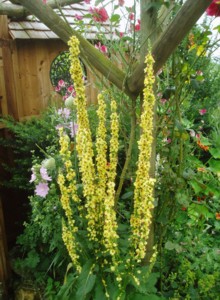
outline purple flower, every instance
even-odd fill
[[[70,115],[70,110],[67,108],[62,108],[58,110],[58,114],[62,116],[64,118],[68,119]]]
[[[41,167],[40,169],[40,173],[43,180],[50,181],[52,180],[52,178],[48,176],[47,171],[48,170],[44,167]]]
[[[77,134],[78,130],[78,124],[74,123],[75,122],[70,122],[69,129],[70,127],[70,135],[72,138]]]
[[[48,194],[49,188],[47,183],[44,183],[40,182],[37,186],[36,184],[35,193],[35,194],[44,198]]]

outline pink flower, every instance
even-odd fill
[[[68,119],[70,116],[70,110],[67,108],[60,108],[62,109],[58,109],[58,114],[62,116],[64,118]]]
[[[51,181],[52,179],[52,178],[48,176],[47,171],[48,170],[44,167],[41,167],[40,169],[40,173],[43,180],[47,181]]]
[[[164,104],[167,102],[167,99],[163,98],[161,98],[160,101],[163,105]]]
[[[98,44],[95,44],[95,48],[99,50],[99,51],[103,53],[107,53],[108,51],[106,46],[105,45],[101,45],[100,41]]]
[[[134,28],[136,32],[137,31],[140,31],[140,27],[141,29],[140,24],[136,24]]]
[[[60,86],[56,86],[55,89],[56,92],[59,92],[61,90]]]
[[[74,92],[74,88],[72,84],[71,87],[70,85],[67,89],[67,92],[70,93]]]
[[[47,0],[43,0],[43,3],[46,4]]]
[[[118,4],[119,6],[123,6],[125,3],[125,1],[123,0],[118,0]]]
[[[93,7],[95,8],[90,8],[89,10],[92,15],[93,20],[97,22],[106,22],[109,18],[108,14],[105,8],[103,7],[99,8]]]
[[[172,142],[171,138],[167,138],[166,142],[168,143],[166,144],[170,144]]]
[[[29,182],[31,183],[35,181],[36,180],[36,176],[34,172],[34,168],[30,169],[32,170],[32,173],[31,178]]]
[[[129,18],[131,21],[134,20],[134,15],[135,17],[134,13],[130,13],[129,16]]]
[[[48,184],[47,183],[43,183],[41,182],[36,186],[35,193],[35,194],[44,198],[48,194],[49,190]]]
[[[83,18],[83,16],[76,14],[75,15],[75,19],[78,20],[82,20]]]
[[[208,16],[214,16],[216,17],[220,16],[220,1],[218,0],[213,0],[209,7],[207,8],[206,12]]]
[[[70,122],[70,127],[69,125],[70,131],[70,135],[72,138],[77,134],[78,130],[78,124],[74,123],[75,122]]]
[[[65,84],[64,79],[63,81],[62,79],[58,81],[58,87],[63,88],[61,87],[65,87]]]
[[[123,32],[119,32],[120,39],[121,38],[125,35],[124,34]]]
[[[85,0],[83,1],[87,4],[90,4],[91,0]]]
[[[203,115],[207,113],[207,109],[200,109],[199,112],[200,115]]]

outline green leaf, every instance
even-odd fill
[[[220,172],[220,160],[216,160],[212,158],[213,159],[210,159],[209,163],[209,167],[212,172]]]
[[[113,14],[110,19],[111,22],[115,22],[116,23],[120,21],[120,15],[118,14]]]
[[[202,216],[207,219],[209,218],[213,218],[213,214],[209,212],[208,208],[206,206],[199,204],[194,203],[192,204],[188,207],[188,213],[189,217],[191,217],[193,219],[197,219],[201,216]]]
[[[215,159],[220,159],[220,149],[212,148],[210,148],[209,151]]]
[[[198,194],[205,189],[205,185],[201,183],[198,181],[194,180],[190,180],[189,182],[196,194]]]
[[[129,296],[128,300],[165,300],[165,298],[163,297],[158,296],[154,294],[151,294],[145,295],[137,293],[134,293],[130,295]]]
[[[170,241],[167,241],[165,244],[165,249],[170,250],[174,250],[175,248],[175,244]]]
[[[121,196],[121,199],[124,200],[129,199],[133,197],[133,191],[128,191],[130,192],[127,192]]]
[[[95,276],[92,272],[93,265],[91,261],[89,261],[83,266],[82,271],[78,279],[78,288],[76,294],[76,299],[84,299],[88,293],[92,290],[95,284],[96,278],[96,274]]]
[[[101,279],[100,277],[100,280],[97,280],[96,283],[94,294],[94,298],[92,299],[97,300],[103,299],[104,300],[106,299],[104,288],[100,281]]]

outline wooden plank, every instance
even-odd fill
[[[13,45],[14,44],[10,43],[10,46],[6,47],[8,46],[2,48],[3,65],[4,75],[5,87],[6,95],[6,99],[8,110],[8,114],[12,115],[15,119],[18,119],[18,115],[16,99],[16,89],[14,81],[14,74],[12,58],[12,49]],[[0,38],[6,39],[10,38],[8,30],[8,21],[7,16],[0,16]]]
[[[45,31],[45,33],[49,39],[59,39],[59,38],[54,32],[50,31]]]
[[[2,54],[2,50],[0,47],[0,112],[3,116],[8,114],[7,102],[5,86],[4,73],[3,59]]]
[[[19,22],[22,28],[25,29],[32,29],[33,28],[31,24],[31,22],[26,21],[22,21],[20,22]]]
[[[28,30],[26,32],[29,36],[31,39],[48,39],[47,35],[42,31]]]
[[[20,96],[18,104],[19,114],[19,119],[26,116],[39,114],[40,110],[40,101],[41,89],[38,76],[38,72],[36,60],[36,54],[37,50],[35,46],[35,40],[17,40],[17,57],[19,73]]]
[[[23,110],[22,105],[19,104],[22,103],[22,93],[20,81],[20,67],[21,61],[19,61],[18,56],[17,42],[15,40],[14,45],[14,51],[12,51],[13,72],[13,76],[15,85],[14,87],[16,95],[16,103],[18,119],[19,121],[20,116],[24,115],[23,114]]]
[[[20,26],[19,22],[10,22],[8,26],[9,28],[9,30],[22,30],[23,29],[21,25]]]
[[[30,36],[23,30],[10,30],[9,33],[13,39],[30,39]]]
[[[33,29],[42,31],[46,30],[46,31],[50,30],[45,24],[38,22],[32,22],[31,25],[33,28]]]

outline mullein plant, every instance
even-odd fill
[[[111,96],[110,92],[104,92],[98,96],[98,109],[97,113],[99,120],[96,136],[95,147],[93,144],[87,111],[86,103],[85,88],[83,80],[83,75],[79,59],[79,40],[74,36],[69,40],[71,66],[70,71],[74,84],[76,95],[73,102],[76,108],[78,129],[76,136],[76,149],[80,176],[84,192],[80,198],[77,193],[77,184],[76,173],[71,158],[71,145],[68,137],[62,129],[60,129],[60,154],[64,167],[60,170],[58,179],[61,195],[61,203],[65,213],[65,219],[63,223],[63,239],[73,264],[77,271],[81,272],[83,265],[82,256],[84,252],[80,244],[78,236],[79,228],[73,216],[77,215],[87,220],[78,224],[86,224],[86,238],[89,242],[90,253],[92,248],[95,264],[99,264],[99,268],[107,268],[116,275],[116,281],[120,287],[123,274],[120,270],[122,265],[129,268],[138,264],[144,259],[147,242],[149,235],[149,230],[152,217],[154,180],[149,177],[151,149],[153,139],[152,135],[153,127],[153,109],[155,102],[153,91],[154,78],[153,71],[153,59],[150,53],[146,58],[145,81],[143,111],[140,124],[142,131],[139,143],[139,157],[135,183],[134,198],[134,209],[130,221],[129,255],[130,259],[124,258],[120,254],[118,226],[115,206],[116,182],[119,141],[119,120],[116,101]],[[111,137],[107,144],[106,113],[105,97],[110,95],[111,99],[110,133]],[[106,286],[105,278],[102,278],[102,284]],[[110,297],[106,291],[106,298]],[[155,260],[155,254],[151,259]]]

